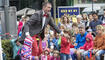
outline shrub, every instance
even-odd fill
[[[12,44],[11,46],[10,40],[1,40],[2,44],[3,51],[6,55],[5,59],[6,57],[6,60],[12,60]]]

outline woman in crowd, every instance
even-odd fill
[[[95,54],[96,58],[96,60],[101,60],[100,57],[101,55],[105,53],[105,33],[103,33],[104,31],[104,27],[102,25],[98,25],[97,24],[96,29],[97,34],[94,41],[93,54]]]

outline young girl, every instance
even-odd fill
[[[70,38],[68,33],[69,31],[69,29],[65,29],[64,32],[64,36],[61,37],[61,48],[60,52],[61,54],[60,59],[63,60],[67,60],[71,58],[69,56],[70,52],[70,39],[68,38]]]
[[[54,41],[53,43],[54,36],[52,35],[50,35],[50,39],[48,41],[48,48],[53,47],[54,49]]]
[[[60,60],[59,51],[58,50],[54,50],[53,53],[53,55],[50,60]]]
[[[45,37],[42,41],[42,47],[44,51],[48,46],[47,37]]]
[[[91,34],[92,33],[88,33],[86,37],[86,43],[84,44],[85,45],[79,48],[84,50],[84,53],[81,52],[82,56],[83,56],[83,60],[85,60],[85,58],[87,54],[86,55],[87,52],[92,50],[93,48],[93,38]]]
[[[44,52],[45,53],[41,55],[41,60],[50,60],[50,56],[49,53],[50,51],[47,47]]]

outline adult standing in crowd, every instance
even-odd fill
[[[91,27],[92,31],[96,33],[96,26],[102,24],[102,23],[98,18],[98,14],[97,13],[93,13],[93,21],[90,22],[89,26]]]
[[[77,50],[76,53],[77,55],[77,59],[80,60],[81,58],[80,52],[84,51],[79,49],[81,48],[80,47],[84,45],[86,41],[86,37],[87,33],[85,30],[85,26],[81,25],[79,27],[79,32],[76,37],[76,41],[74,45]]]
[[[50,14],[50,11],[52,6],[50,2],[44,2],[42,5],[42,10],[38,11],[36,11],[26,23],[24,26],[24,34],[21,36],[25,36],[24,42],[21,53],[22,57],[22,59],[31,59],[29,60],[35,59],[39,59],[38,55],[39,57],[42,52],[42,41],[41,41],[44,37],[44,30],[45,28],[48,24],[54,28],[56,32],[60,33],[61,32],[55,24],[54,25],[53,19]],[[38,40],[36,39],[39,38]]]
[[[86,31],[91,28],[89,26],[90,23],[93,19],[92,13],[91,13],[89,14],[88,15],[88,19],[85,25],[86,29]]]
[[[84,27],[85,25],[86,24],[82,22],[82,16],[81,15],[77,15],[76,19],[77,17],[77,21],[78,27],[82,24]]]
[[[18,24],[18,33],[17,33],[18,35],[18,37],[20,33],[21,35],[22,29],[27,20],[27,16],[23,15],[21,18],[21,19]]]

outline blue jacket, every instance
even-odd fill
[[[77,48],[78,48],[84,45],[86,41],[86,37],[87,33],[86,31],[82,37],[81,34],[77,34],[76,39],[77,46],[74,47]]]
[[[11,42],[13,49],[12,48],[13,52],[13,60],[16,56],[18,51],[21,47],[21,45],[19,46],[15,43],[16,39],[12,39],[14,40],[11,40]]]

